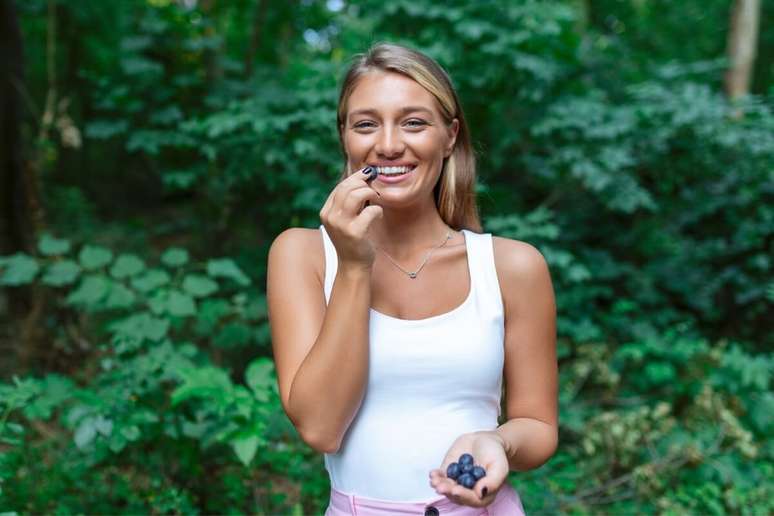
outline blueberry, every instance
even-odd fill
[[[455,479],[455,480],[459,477],[461,473],[459,464],[455,462],[451,463],[447,468],[446,474],[448,478]]]
[[[474,487],[476,480],[471,474],[467,473],[459,476],[457,480],[458,484],[460,484],[469,489]]]
[[[473,456],[467,453],[463,453],[460,457],[458,461],[460,465],[462,465],[469,464],[473,466],[474,462]]]
[[[472,472],[474,468],[473,464],[463,464],[460,468],[461,473],[465,474],[466,473],[472,473]]]
[[[472,469],[471,473],[473,477],[477,480],[478,480],[486,476],[486,472],[484,468],[480,466],[476,466]]]

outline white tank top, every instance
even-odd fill
[[[464,433],[498,428],[504,359],[504,323],[502,299],[495,267],[491,233],[481,234],[463,228],[470,280],[469,295],[463,303],[449,312],[423,319],[414,320],[398,319],[370,308],[369,349],[369,371],[364,400],[344,437],[338,452],[323,455],[332,486],[343,493],[386,501],[423,502],[439,497],[429,483],[429,470],[439,467],[454,440]],[[328,304],[337,270],[338,260],[335,248],[323,225],[320,225],[325,249],[325,299]]]

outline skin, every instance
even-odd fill
[[[468,293],[467,255],[463,233],[452,230],[452,239],[435,251],[417,278],[411,280],[378,251],[371,268],[340,277],[329,307],[325,305],[323,290],[325,259],[320,232],[316,229],[292,228],[270,250],[267,293],[280,389],[285,410],[296,417],[302,436],[328,453],[336,453],[347,426],[331,431],[330,412],[315,412],[320,404],[308,402],[327,395],[310,396],[320,378],[330,383],[339,400],[365,382],[368,314],[340,324],[341,316],[331,319],[335,322],[323,327],[326,311],[358,306],[371,308],[400,319],[421,319],[445,313],[462,304]],[[532,246],[520,241],[493,236],[493,255],[504,308],[504,380],[507,421],[496,429],[459,435],[438,467],[429,472],[429,484],[457,504],[483,507],[492,502],[511,471],[525,471],[539,467],[553,455],[557,444],[557,365],[555,347],[555,301],[546,259]],[[444,122],[435,98],[412,79],[393,73],[376,72],[361,78],[349,99],[342,136],[350,170],[356,172],[371,162],[411,162],[419,165],[406,180],[391,186],[374,180],[368,187],[360,178],[350,176],[337,192],[348,201],[358,200],[357,189],[373,188],[382,195],[368,197],[372,205],[380,205],[384,215],[373,220],[368,230],[368,239],[408,270],[414,270],[426,258],[428,251],[441,243],[448,230],[434,204],[432,191],[441,173],[443,160],[451,154],[456,140],[458,121]],[[471,490],[445,477],[446,467],[466,452],[487,469],[487,474]],[[328,378],[333,363],[354,373],[340,378]],[[348,343],[355,339],[364,346],[345,356],[343,341],[345,335]],[[403,112],[405,106],[425,107],[423,111]],[[370,286],[363,291],[361,276],[367,274]],[[347,410],[356,404],[351,400],[340,405]],[[326,427],[325,436],[316,436],[317,429]],[[337,414],[336,422],[350,416]],[[291,390],[298,401],[291,403]]]

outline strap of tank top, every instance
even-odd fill
[[[329,303],[330,296],[337,271],[338,261],[335,248],[326,231],[324,225],[320,224],[320,229],[323,236],[323,240],[325,255],[325,267],[324,290],[326,305]]]
[[[504,311],[499,283],[495,266],[492,234],[488,233],[481,234],[467,230],[466,235],[470,240],[468,248],[472,274],[471,281],[475,286],[479,300],[490,314],[497,316],[502,316]],[[338,262],[335,248],[323,225],[319,225],[323,238],[325,257],[325,270],[324,289],[326,305],[329,301],[337,270]]]
[[[492,234],[488,233],[479,234],[468,230],[466,234],[471,239],[469,248],[470,252],[471,269],[474,276],[471,280],[476,282],[477,295],[479,304],[487,313],[496,316],[503,316],[503,304],[495,266]]]

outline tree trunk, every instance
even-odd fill
[[[34,245],[34,225],[30,203],[28,176],[26,172],[28,166],[22,155],[22,130],[24,79],[24,64],[23,41],[13,0],[0,0],[0,256],[22,252],[31,253]],[[24,338],[19,339],[20,333],[24,333],[26,328],[24,324],[35,303],[32,287],[0,288],[0,321],[8,321],[0,326],[0,353],[4,358],[0,363],[0,374],[4,377],[13,371],[19,372],[18,360],[27,344]]]
[[[204,49],[203,58],[205,69],[205,74],[208,92],[223,76],[223,71],[220,65],[219,54],[222,48],[214,49],[209,46]],[[217,35],[215,23],[214,6],[216,0],[202,0],[200,7],[202,13],[207,23],[205,27],[204,34],[205,38],[213,38]]]
[[[0,254],[9,254],[22,251],[30,252],[32,248],[32,223],[25,185],[25,178],[22,154],[21,130],[24,80],[22,38],[14,5],[12,0],[0,0],[0,21],[2,29],[0,33],[0,64],[2,76],[0,86],[0,160],[2,178],[0,180],[0,195],[2,211],[0,215]]]
[[[252,26],[250,42],[246,56],[244,65],[245,75],[248,79],[252,75],[255,57],[260,44],[263,33],[262,27],[265,21],[268,4],[268,0],[258,0],[258,4],[255,9]]]
[[[760,0],[735,0],[732,10],[731,23],[727,44],[727,52],[730,66],[725,75],[725,84],[728,97],[733,100],[748,94],[752,80],[752,72],[756,54],[756,49],[760,12]]]
[[[23,40],[13,0],[0,0],[0,58],[2,74],[0,85],[0,164],[2,170],[0,177],[0,254],[20,253],[35,254],[35,245],[44,225],[44,212],[40,195],[39,172],[43,162],[41,151],[42,145],[55,121],[55,98],[56,1],[48,1],[47,57],[48,89],[45,112],[41,117],[36,146],[31,152],[32,158],[23,156],[22,128],[24,100],[29,100],[24,80]],[[5,298],[0,298],[0,306],[6,305],[10,321],[12,354],[16,361],[11,366],[18,372],[28,370],[45,347],[45,332],[40,322],[46,306],[45,291],[39,286],[30,286],[4,289]]]

